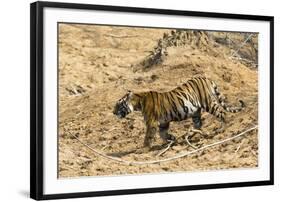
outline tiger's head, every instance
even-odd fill
[[[130,91],[129,91],[120,99],[119,99],[115,105],[113,112],[118,118],[123,118],[127,116],[131,112],[140,110],[140,96]]]

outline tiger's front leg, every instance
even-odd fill
[[[163,146],[167,147],[165,148],[156,155],[159,156],[160,156],[170,149],[172,145],[173,146],[176,141],[176,138],[172,135],[168,133],[169,126],[169,122],[165,123],[160,123],[159,128],[160,137],[162,138],[165,144]]]
[[[176,138],[171,134],[168,133],[169,127],[169,122],[167,123],[160,123],[159,128],[160,137],[162,138],[165,143],[168,143],[175,142]]]
[[[155,135],[157,131],[157,122],[155,121],[147,121],[146,125],[147,129],[146,127],[146,133],[144,141],[144,147],[151,148],[151,146],[152,142],[155,137]]]

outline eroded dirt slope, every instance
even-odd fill
[[[136,152],[142,147],[145,133],[145,128],[141,114],[137,112],[129,115],[126,119],[119,119],[112,114],[114,103],[129,90],[136,91],[144,91],[148,90],[167,91],[183,83],[194,75],[204,75],[216,82],[220,90],[228,99],[229,103],[237,104],[238,99],[244,100],[246,107],[243,111],[236,114],[227,113],[227,121],[226,130],[222,133],[199,140],[206,145],[231,136],[257,124],[258,94],[257,76],[258,72],[257,68],[246,66],[245,62],[230,57],[233,53],[234,44],[238,46],[246,39],[240,34],[232,34],[232,45],[220,43],[222,33],[208,33],[207,43],[199,45],[190,43],[183,46],[172,46],[167,48],[168,55],[162,63],[148,68],[143,68],[140,64],[155,46],[164,33],[169,33],[171,30],[81,25],[60,24],[59,31],[59,177],[133,174],[157,172],[190,171],[218,169],[256,167],[258,163],[258,138],[257,131],[253,131],[245,136],[223,144],[210,148],[187,157],[168,162],[148,165],[124,165],[98,156],[69,135],[69,133],[76,135],[81,140],[96,149],[108,155],[118,157],[130,161],[140,161],[160,159],[173,156],[181,152],[192,150],[184,141],[179,139],[179,143],[173,147],[160,157],[154,156],[159,152],[158,148],[146,153]],[[179,137],[185,134],[192,125],[191,120],[179,122],[173,122],[170,129],[172,134]],[[215,118],[204,112],[202,131],[211,132],[220,124]],[[251,55],[253,50],[246,47],[242,51]],[[154,146],[162,144],[159,136],[157,136]]]

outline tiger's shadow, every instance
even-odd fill
[[[161,145],[156,145],[152,146],[148,151],[145,147],[143,147],[132,149],[125,151],[116,152],[106,153],[106,155],[119,158],[132,154],[143,154],[153,152],[158,152],[166,148],[167,146],[167,144],[163,144]],[[171,147],[172,150],[174,146],[182,146],[183,148],[183,149],[187,146],[186,141],[182,138],[181,138],[175,142]],[[196,140],[195,143],[197,142]]]
[[[134,153],[138,150],[137,149],[134,149],[126,151],[116,152],[106,153],[106,155],[114,157],[122,158],[120,157],[126,156],[130,154]]]

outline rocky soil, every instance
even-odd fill
[[[215,81],[219,87],[220,91],[226,96],[229,103],[236,104],[238,99],[244,100],[246,106],[243,111],[235,114],[227,113],[225,132],[202,138],[197,135],[192,140],[195,145],[199,142],[203,146],[232,136],[257,124],[258,116],[258,78],[257,55],[257,35],[253,34],[247,42],[241,48],[240,45],[249,37],[249,33],[203,32],[199,35],[190,31],[188,32],[189,38],[183,39],[184,43],[167,46],[161,62],[151,65],[143,65],[146,60],[153,50],[156,50],[160,40],[165,34],[171,35],[171,29],[131,28],[107,26],[64,24],[59,24],[59,131],[58,135],[59,149],[59,177],[67,177],[109,175],[152,173],[183,171],[191,171],[238,168],[252,168],[258,166],[258,131],[254,130],[239,138],[204,150],[183,158],[161,163],[145,165],[127,165],[112,161],[97,155],[76,140],[69,134],[74,134],[81,140],[102,153],[129,161],[145,161],[165,158],[174,156],[180,153],[193,150],[181,137],[192,127],[192,120],[171,123],[170,131],[178,138],[178,143],[161,156],[156,156],[161,150],[162,143],[159,134],[156,138],[153,149],[148,152],[140,152],[142,147],[145,133],[145,128],[142,115],[137,112],[130,114],[124,119],[119,119],[112,113],[115,102],[129,90],[137,92],[151,90],[168,91],[183,83],[193,76],[198,75],[203,75]],[[219,121],[208,113],[204,113],[202,131],[206,133],[211,132],[220,125]]]

